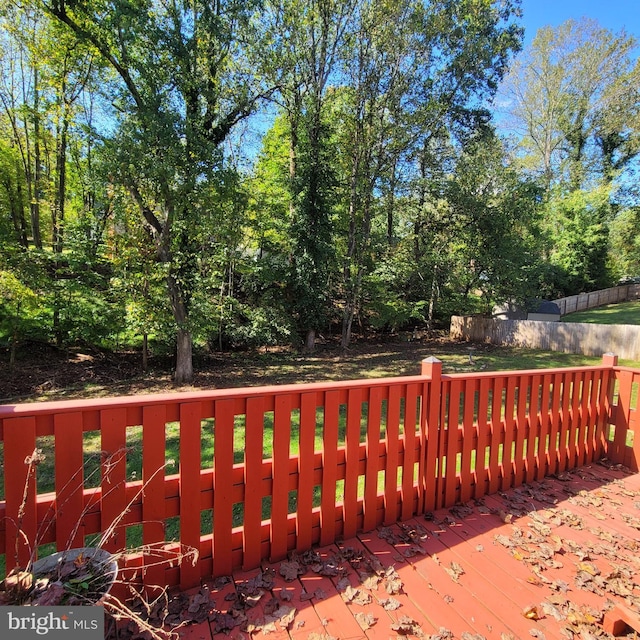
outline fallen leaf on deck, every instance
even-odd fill
[[[541,606],[544,614],[553,617],[556,621],[561,621],[566,619],[566,615],[555,605],[549,602],[543,602]]]
[[[384,600],[379,601],[380,605],[386,610],[389,611],[396,610],[402,606],[400,602],[396,599],[392,597]]]
[[[537,605],[529,605],[523,609],[522,614],[525,618],[532,620],[540,620],[541,616]]]
[[[372,591],[376,590],[378,585],[383,579],[379,576],[374,574],[370,574],[362,579],[362,585],[367,589]]]
[[[403,551],[403,555],[407,558],[415,557],[417,555],[427,555],[427,551],[422,547],[415,544],[413,544]]]
[[[622,513],[621,516],[623,521],[629,526],[636,529],[640,530],[640,519],[625,513]]]
[[[336,585],[336,589],[338,592],[342,592],[346,590],[351,586],[350,583],[349,579],[345,577],[343,577],[338,581]]]
[[[445,571],[446,571],[455,583],[459,582],[459,577],[465,574],[464,570],[456,561],[452,561],[449,567],[444,567]]]
[[[454,634],[448,629],[444,627],[440,627],[437,634],[435,634],[430,637],[430,640],[450,640],[454,638]]]
[[[290,562],[282,562],[280,566],[279,572],[281,576],[283,576],[286,581],[292,581],[305,572],[299,562],[295,561]]]
[[[502,510],[498,510],[498,515],[503,522],[507,524],[511,523],[513,518],[513,514],[511,513],[506,512]]]
[[[394,567],[389,567],[386,572],[384,580],[386,592],[392,595],[396,595],[402,591],[403,583]]]
[[[401,635],[413,635],[420,638],[426,637],[418,622],[407,616],[401,616],[397,623],[390,624],[390,628]],[[436,636],[432,636],[431,639],[432,640]]]
[[[593,576],[600,575],[600,571],[593,563],[587,562],[580,562],[576,564],[579,571],[583,571]]]
[[[283,629],[287,629],[293,621],[295,617],[296,612],[296,608],[294,607],[284,605],[277,610],[273,613],[273,617],[276,618],[279,623]]]
[[[397,544],[400,540],[398,536],[397,537],[391,527],[383,527],[379,529],[378,533],[378,537],[384,540],[388,543],[392,545]]]
[[[494,540],[503,546],[507,548],[512,548],[514,545],[513,541],[509,537],[502,534],[496,534],[498,535],[494,536]]]
[[[377,619],[372,614],[359,612],[360,613],[356,613],[354,617],[362,629],[366,631],[367,630],[377,623]]]

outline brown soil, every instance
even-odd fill
[[[448,341],[445,337],[427,336],[415,339],[407,335],[354,343],[344,354],[337,343],[327,341],[319,345],[314,354],[306,355],[285,347],[255,351],[200,354],[194,360],[195,373],[193,385],[178,387],[173,384],[171,376],[171,362],[169,358],[151,357],[148,371],[143,373],[140,353],[110,352],[78,348],[64,350],[40,343],[22,344],[13,372],[8,369],[8,353],[0,353],[0,404],[70,398],[110,396],[188,390],[236,387],[419,374],[421,360],[432,355],[440,356],[448,354],[460,358],[468,358],[469,344]]]

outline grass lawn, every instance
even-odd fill
[[[233,353],[218,357],[215,368],[199,371],[195,383],[184,390],[335,380],[387,377],[419,374],[421,360],[433,355],[443,361],[443,373],[460,373],[566,367],[600,364],[602,358],[491,345],[473,345],[442,339],[410,342],[406,340],[356,344],[344,355],[332,344],[322,345],[314,355],[303,355],[289,351]],[[25,399],[30,401],[79,397],[100,397],[130,393],[149,393],[175,390],[168,376],[152,372],[129,380],[116,380],[109,384],[86,384],[63,388],[48,388]],[[85,487],[96,486],[100,483],[100,435],[98,431],[84,434],[85,463],[84,467]],[[129,480],[141,479],[142,457],[141,426],[127,428],[127,476]],[[44,452],[47,460],[36,469],[39,493],[54,489],[53,442],[52,437],[40,437],[37,444]],[[179,426],[171,422],[166,428],[166,475],[177,473],[179,469]],[[212,425],[210,420],[202,422],[201,468],[210,468],[213,455],[211,432]],[[234,436],[235,463],[241,463],[244,458],[245,416],[238,416],[235,421]],[[272,456],[273,414],[267,413],[264,420],[265,436],[263,458]],[[292,413],[292,430],[291,453],[298,451],[299,412]],[[141,541],[141,526],[128,527],[127,542],[130,547],[138,546]],[[166,521],[167,540],[179,537],[179,518]],[[210,510],[202,513],[201,530],[203,534],[211,532],[212,516]],[[321,449],[323,415],[320,407],[317,418],[316,449]],[[234,505],[234,516],[237,526],[243,522],[242,505]],[[363,406],[361,421],[361,437],[366,433],[367,407]],[[341,438],[343,442],[346,416],[343,411],[340,416]],[[297,495],[290,495],[290,512],[295,511]],[[263,505],[263,517],[270,517],[270,507],[267,500]],[[383,407],[381,433],[384,437],[386,411]],[[337,486],[336,499],[341,500],[342,486]],[[40,555],[55,551],[50,544]],[[4,558],[0,558],[0,576],[3,572]],[[319,505],[320,495],[314,495],[314,503]],[[0,442],[0,465],[3,457],[3,448]],[[640,363],[625,362],[631,366],[640,366]],[[0,483],[0,499],[4,484]],[[359,495],[365,490],[361,485]]]
[[[562,317],[562,322],[579,323],[610,324],[640,325],[640,301],[635,301],[608,305],[588,310],[573,313]]]

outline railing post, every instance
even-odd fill
[[[606,425],[614,424],[615,430],[613,440],[608,442],[607,454],[612,463],[628,466],[632,472],[637,472],[639,467],[638,460],[640,449],[640,444],[635,437],[633,441],[633,447],[628,446],[628,436],[631,425],[631,407],[633,387],[633,371],[618,371],[613,376],[613,368],[617,366],[618,358],[614,354],[608,353],[603,355],[603,364],[611,367],[612,372],[609,379],[607,397],[605,405],[608,418]],[[617,380],[617,403],[613,406],[613,398]]]
[[[616,379],[614,368],[618,363],[618,356],[612,353],[604,353],[602,356],[602,365],[606,367],[603,378],[598,399],[598,416],[596,434],[596,452],[601,456],[606,456],[612,461],[616,455],[614,443],[610,439],[611,424],[615,424],[615,416],[616,408],[613,402],[613,396],[615,388]]]
[[[419,492],[418,511],[426,512],[435,509],[438,505],[438,497],[440,489],[440,482],[436,476],[439,447],[441,405],[442,367],[442,362],[433,356],[423,360],[421,364],[421,375],[425,377],[421,426],[421,451],[419,469]]]

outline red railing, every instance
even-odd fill
[[[600,366],[560,369],[443,375],[438,359],[424,360],[421,376],[18,405],[0,406],[0,435],[4,457],[4,500],[0,502],[0,550],[5,552],[7,570],[28,560],[32,545],[83,546],[87,536],[114,528],[104,546],[111,551],[125,548],[129,532],[137,528],[138,541],[149,546],[182,544],[199,549],[199,562],[172,566],[151,562],[143,553],[130,558],[130,565],[151,564],[142,574],[145,585],[195,586],[202,577],[227,575],[236,567],[255,568],[263,559],[280,560],[292,549],[300,551],[419,514],[558,473],[606,456],[637,471],[640,458],[640,438],[632,439],[638,422],[637,400],[640,371],[618,367],[616,357],[605,355]],[[40,446],[54,459],[48,480],[39,472],[28,479],[25,458]],[[91,471],[86,450],[92,447],[101,458],[97,470]]]

